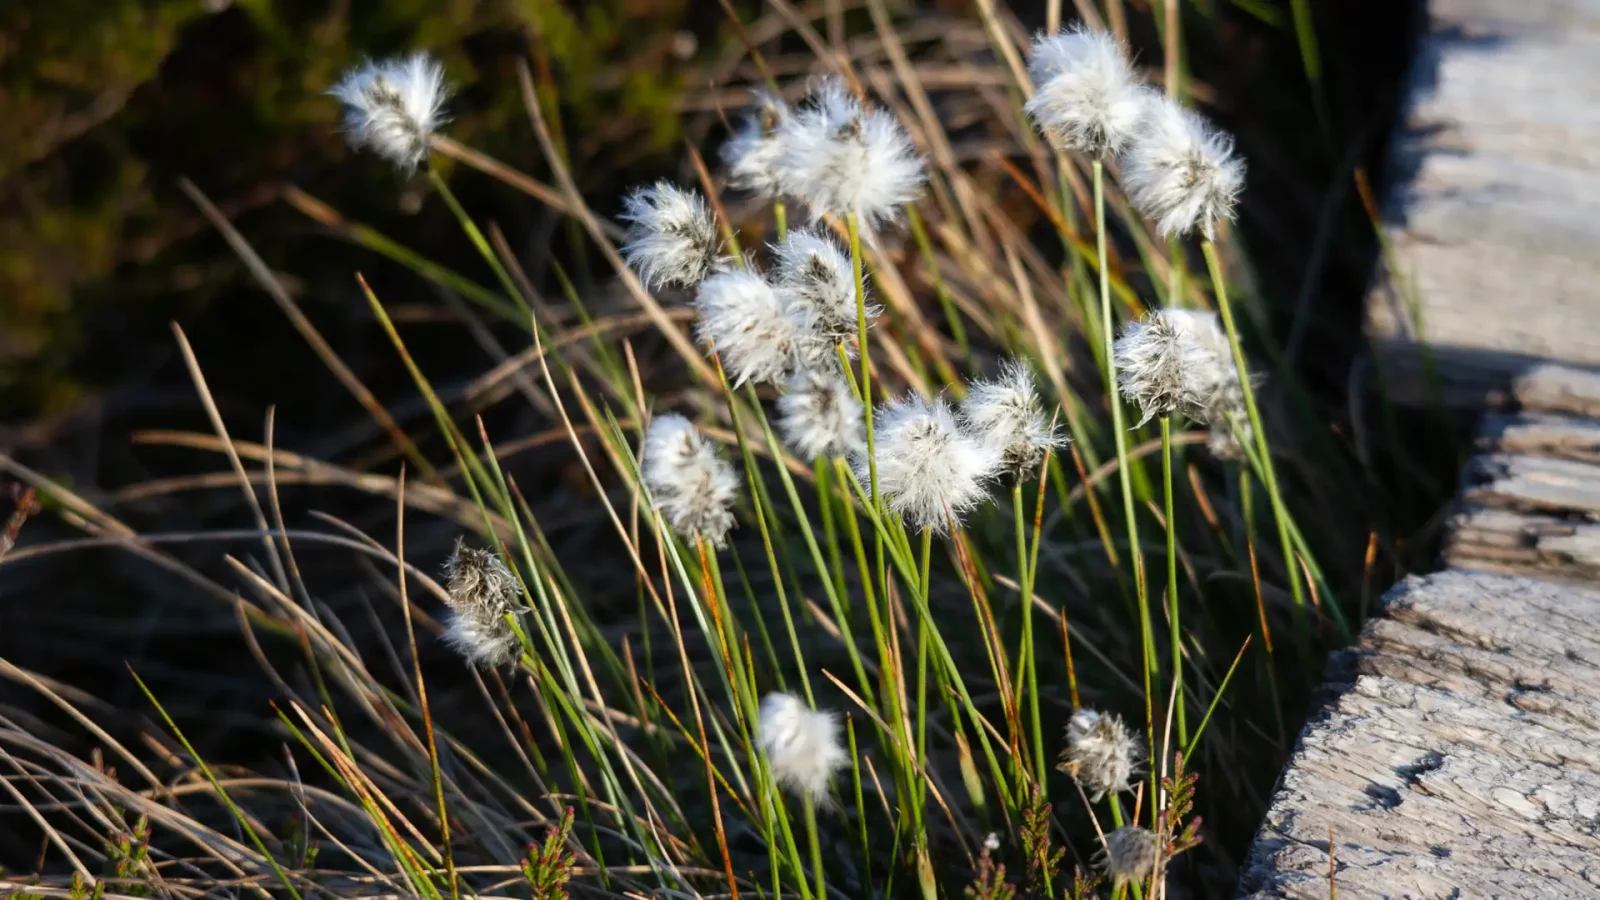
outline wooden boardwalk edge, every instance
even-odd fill
[[[1241,891],[1249,897],[1329,897],[1329,837],[1339,898],[1490,896],[1555,898],[1600,896],[1600,667],[1600,593],[1519,577],[1452,570],[1399,584],[1357,647],[1330,664],[1331,681],[1343,694],[1309,724],[1241,874]]]
[[[1367,320],[1374,361],[1368,382],[1397,402],[1487,410],[1443,546],[1443,571],[1392,588],[1354,646],[1330,659],[1321,708],[1312,714],[1274,794],[1265,822],[1241,869],[1240,895],[1256,898],[1600,898],[1600,0],[1424,0],[1427,17],[1393,143],[1384,212],[1386,267],[1369,296]]]
[[[1600,898],[1600,483],[1600,373],[1557,365],[1538,365],[1512,381],[1508,398],[1514,408],[1486,416],[1444,549],[1447,570],[1403,582],[1387,594],[1355,646],[1330,659],[1323,694],[1333,699],[1308,722],[1241,873],[1240,895],[1256,898],[1328,898],[1330,828],[1337,896],[1345,899],[1402,897]]]

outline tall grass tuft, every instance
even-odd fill
[[[253,524],[202,539],[255,542],[203,575],[63,485],[0,455],[0,464],[89,534],[77,543],[14,550],[2,565],[87,542],[109,542],[176,572],[229,606],[277,696],[259,733],[273,745],[271,772],[245,772],[189,736],[168,698],[147,690],[153,720],[133,744],[97,723],[106,709],[92,697],[0,660],[0,674],[51,702],[99,748],[80,756],[0,716],[0,786],[40,833],[43,865],[32,875],[0,874],[0,888],[51,896],[527,896],[1164,897],[1170,880],[1207,888],[1257,813],[1323,649],[1348,636],[1343,613],[1365,589],[1367,538],[1298,514],[1327,498],[1328,478],[1309,461],[1343,452],[1331,434],[1294,433],[1307,412],[1246,294],[1229,293],[1230,226],[1244,175],[1229,138],[1141,77],[1118,38],[1087,24],[1024,46],[990,3],[939,43],[925,26],[896,33],[880,0],[869,0],[878,40],[829,43],[788,3],[787,22],[813,55],[771,60],[773,71],[817,74],[772,84],[741,67],[754,93],[719,154],[692,148],[698,183],[642,185],[613,210],[591,207],[538,94],[558,87],[517,72],[545,175],[525,174],[448,141],[443,72],[424,57],[360,67],[331,91],[346,104],[351,144],[425,176],[479,258],[478,272],[455,272],[298,194],[290,201],[336,231],[483,309],[520,342],[469,387],[436,385],[395,300],[352,275],[420,411],[371,468],[308,459],[225,431],[194,354],[182,346],[218,433],[151,437],[229,459],[214,484],[246,494]],[[450,192],[441,148],[560,210],[574,239],[527,260]],[[278,492],[305,483],[337,485],[392,501],[398,527],[382,535],[332,517],[287,525]],[[322,599],[297,560],[311,553],[345,558],[371,596],[360,625]],[[953,60],[986,73],[980,87],[932,87],[930,65]],[[507,430],[493,411],[524,403],[540,431]],[[521,458],[534,447],[566,467],[559,486]],[[581,276],[602,261],[615,281]],[[1288,622],[1294,649],[1273,637]]]

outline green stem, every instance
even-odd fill
[[[818,900],[825,900],[827,892],[824,870],[822,864],[822,855],[815,811],[815,802],[808,793],[804,799],[804,813],[811,853],[811,859],[815,884],[815,895]]]
[[[1163,453],[1163,477],[1165,504],[1167,566],[1170,637],[1172,660],[1173,691],[1180,746],[1187,746],[1186,707],[1184,696],[1181,634],[1178,595],[1177,546],[1174,513],[1173,476],[1170,414],[1160,419]]]
[[[774,205],[774,213],[776,224],[777,237],[780,242],[786,240],[787,234],[787,214],[785,201],[780,198],[775,200]]]
[[[1303,627],[1305,598],[1289,532],[1289,515],[1281,495],[1265,430],[1261,419],[1239,337],[1216,247],[1212,240],[1204,240],[1202,246],[1212,281],[1219,311],[1229,339],[1247,412],[1252,426],[1261,469],[1273,511],[1286,572],[1295,606]]]
[[[1114,354],[1114,325],[1110,297],[1104,190],[1104,163],[1097,158],[1092,164],[1100,293],[1100,311],[1105,349],[1105,378],[1112,418],[1112,427],[1118,461],[1118,471],[1136,587],[1143,649],[1147,739],[1153,747],[1152,676],[1157,665],[1152,627],[1135,516],[1125,425],[1117,384]]]
[[[924,767],[928,766],[926,754],[927,686],[929,647],[928,623],[926,617],[918,616],[917,665],[917,740],[916,751],[919,764]],[[920,567],[921,579],[916,589],[921,600],[923,608],[927,608],[929,593],[929,577],[931,558],[932,530],[923,530],[920,551]],[[920,789],[914,794],[919,810],[925,802],[925,794]]]
[[[1033,740],[1034,772],[1037,783],[1042,787],[1046,780],[1033,631],[1032,576],[1023,503],[1022,483],[1020,477],[1013,488],[1012,498],[1017,556],[1022,603],[1022,635],[1020,651],[1024,668],[1024,683],[1021,688],[1025,693]]]
[[[874,511],[879,508],[879,497],[877,463],[875,450],[874,417],[864,284],[863,277],[859,220],[853,212],[847,215],[847,221],[857,313],[858,337],[860,368],[860,395],[863,408],[869,470],[869,488]]]

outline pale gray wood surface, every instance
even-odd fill
[[[1328,898],[1331,877],[1339,898],[1600,898],[1600,0],[1428,0],[1429,16],[1395,149],[1398,173],[1386,196],[1386,227],[1397,267],[1373,289],[1368,319],[1382,389],[1400,402],[1492,409],[1483,419],[1444,543],[1444,571],[1395,586],[1353,647],[1330,660],[1321,708],[1312,712],[1241,872],[1241,896]]]
[[[1309,720],[1241,875],[1241,891],[1256,897],[1328,897],[1330,826],[1339,898],[1600,897],[1600,588],[1600,375],[1564,365],[1529,366],[1499,394],[1507,409],[1485,415],[1445,544],[1446,571],[1392,589],[1355,647],[1331,660],[1323,695],[1335,698]]]
[[[1538,358],[1600,366],[1600,252],[1600,45],[1600,3],[1595,0],[1427,0],[1428,23],[1414,63],[1405,114],[1392,146],[1393,182],[1386,193],[1385,228],[1393,244],[1397,271],[1385,272],[1369,303],[1369,332],[1401,399],[1410,403],[1425,400],[1415,341],[1419,337],[1431,344],[1451,405],[1472,405]]]
[[[1343,899],[1464,897],[1571,898],[1600,896],[1600,593],[1523,578],[1452,570],[1406,581],[1391,591],[1357,647],[1334,660],[1329,668],[1339,698],[1312,719],[1281,781],[1271,810],[1241,873],[1240,892],[1249,897],[1328,898],[1330,828],[1338,897]]]

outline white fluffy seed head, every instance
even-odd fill
[[[1105,875],[1117,885],[1148,880],[1153,872],[1157,862],[1157,837],[1154,832],[1136,825],[1130,825],[1107,833],[1104,837],[1104,845],[1095,858]]]
[[[702,436],[697,428],[682,415],[662,414],[653,419],[646,433],[643,450],[643,476],[656,507],[674,530],[686,538],[702,537],[714,546],[721,548],[735,522],[731,508],[737,495],[739,480],[733,469]]]
[[[1130,143],[1143,113],[1146,89],[1131,69],[1123,44],[1107,32],[1080,26],[1071,31],[1035,38],[1028,67],[1037,89],[1025,108],[1041,131],[1064,149],[1098,156],[1119,155]]]
[[[620,218],[628,224],[622,253],[645,285],[653,289],[669,285],[693,287],[724,266],[721,237],[709,205],[697,191],[681,189],[664,180],[653,185],[636,189],[626,197]]]
[[[887,508],[916,528],[941,533],[986,499],[989,479],[995,475],[1002,461],[1002,451],[965,433],[943,399],[930,402],[914,394],[881,407],[874,418],[878,484]],[[863,487],[868,488],[871,475],[866,454],[858,453],[854,461],[854,469]]]
[[[788,106],[781,98],[765,90],[755,90],[755,105],[741,120],[731,137],[722,146],[720,155],[729,172],[729,182],[731,186],[767,197],[777,196],[781,190],[779,161],[780,155],[779,128],[789,114]]]
[[[926,179],[924,165],[898,121],[888,111],[861,103],[840,80],[829,77],[820,82],[806,102],[793,110],[778,129],[780,182],[783,192],[801,199],[816,217],[829,213],[842,219],[853,212],[868,229],[897,220],[902,206],[918,197]]]
[[[1235,156],[1232,137],[1214,129],[1203,117],[1169,98],[1151,93],[1148,98],[1137,130],[1123,160],[1123,184],[1133,205],[1144,215],[1155,222],[1162,237],[1171,237],[1197,231],[1207,239],[1214,239],[1217,222],[1232,219],[1244,178],[1244,163]]]
[[[443,107],[449,93],[442,66],[423,52],[408,57],[367,62],[347,72],[328,93],[340,100],[344,107],[344,128],[348,142],[354,149],[369,149],[409,174],[426,158],[430,136],[443,121]]]
[[[503,619],[495,620],[480,619],[457,612],[452,612],[443,639],[454,649],[475,664],[489,668],[497,668],[507,665],[517,658],[520,644],[515,632]]]
[[[1207,449],[1215,458],[1227,462],[1239,462],[1246,459],[1245,447],[1240,441],[1247,442],[1254,440],[1254,430],[1242,401],[1238,406],[1224,407],[1216,411],[1208,432]]]
[[[450,610],[450,620],[445,636],[446,642],[473,662],[491,667],[501,666],[515,658],[519,640],[504,616],[518,609],[521,589],[516,576],[493,550],[467,547],[463,540],[459,541],[445,565],[446,604]]]
[[[810,311],[822,336],[832,345],[844,343],[849,354],[854,358],[855,348],[849,339],[858,334],[854,271],[849,254],[819,232],[806,229],[796,229],[789,232],[785,240],[773,246],[775,280],[793,305]],[[869,324],[881,309],[870,302],[865,306]]]
[[[808,370],[797,373],[789,382],[787,392],[778,398],[779,428],[787,444],[804,459],[847,457],[865,450],[863,408],[848,383],[836,374],[836,366],[827,372]]]
[[[1027,364],[1012,358],[1003,367],[998,378],[973,384],[961,406],[962,418],[967,431],[979,440],[1001,452],[1003,470],[1019,481],[1038,469],[1048,451],[1064,445],[1067,441],[1046,416]]]
[[[1171,308],[1155,311],[1139,321],[1130,322],[1113,346],[1118,386],[1124,398],[1140,408],[1143,417],[1134,427],[1142,426],[1152,418],[1179,413],[1205,423],[1233,367],[1225,337],[1221,338],[1214,314]]]
[[[1057,768],[1071,776],[1081,785],[1092,800],[1097,802],[1107,793],[1130,790],[1134,769],[1143,757],[1140,739],[1129,730],[1118,716],[1089,709],[1076,710],[1067,725],[1065,742]]]
[[[808,310],[794,305],[760,275],[746,269],[735,269],[715,274],[702,282],[694,304],[700,316],[697,332],[701,340],[715,348],[736,386],[745,382],[781,384],[800,368],[826,365],[834,353],[832,346],[821,337]]]
[[[774,692],[765,696],[761,702],[756,737],[757,745],[768,760],[777,781],[791,790],[814,801],[825,798],[829,782],[834,773],[848,763],[848,757],[840,742],[838,721],[833,714],[809,708],[803,700],[791,694]]]

